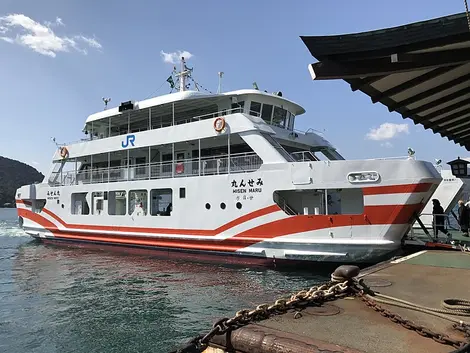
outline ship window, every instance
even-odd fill
[[[152,189],[150,194],[151,206],[151,216],[170,216],[172,211],[172,189]]]
[[[278,126],[282,128],[285,128],[287,124],[287,112],[286,110],[279,107],[274,107],[274,111],[272,123],[273,125]]]
[[[185,198],[186,194],[185,192],[185,188],[180,188],[179,191],[179,197],[181,198]]]
[[[147,198],[148,200],[148,195],[147,190],[130,190],[129,193],[129,197],[128,214],[134,216],[138,216],[147,215],[148,203]]]
[[[261,103],[252,101],[251,103],[250,110],[250,115],[253,115],[258,117],[260,116],[261,108]]]
[[[86,199],[87,194],[88,193],[85,192],[81,193],[73,193],[71,196],[71,213],[75,215],[87,215],[91,212],[90,211],[88,203]]]
[[[244,101],[243,101],[236,103],[232,103],[231,108],[234,109],[238,109],[243,110],[244,106]],[[238,112],[237,110],[236,112]]]
[[[271,122],[271,118],[273,110],[273,106],[268,104],[263,104],[261,118],[266,121],[270,123]]]
[[[242,208],[242,204],[239,202],[237,202],[236,205],[237,209],[241,209]]]
[[[111,215],[125,215],[126,213],[126,191],[109,191],[108,194],[108,214]]]
[[[364,213],[364,200],[363,193],[361,188],[344,188],[342,189],[321,189],[289,190],[275,191],[273,195],[273,199],[284,212],[290,215],[359,215]]]

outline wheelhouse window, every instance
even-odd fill
[[[284,128],[288,127],[287,126],[287,120],[288,114],[287,110],[284,109],[279,107],[274,107],[274,111],[273,115],[272,124],[279,127]]]
[[[250,107],[250,115],[253,115],[259,117],[261,112],[261,103],[253,101],[252,100]]]
[[[241,113],[242,110],[243,112],[244,105],[244,101],[240,101],[242,102],[233,103],[231,104],[231,108],[232,110],[237,109],[239,109]]]
[[[271,122],[271,118],[273,110],[273,106],[268,104],[263,104],[262,109],[261,118],[269,123]]]

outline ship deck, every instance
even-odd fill
[[[216,352],[232,352],[227,347],[232,347],[233,351],[246,353],[253,352],[263,353],[272,352],[379,352],[399,353],[406,352],[422,353],[447,352],[455,351],[455,347],[439,343],[431,338],[422,336],[415,331],[408,329],[386,317],[365,304],[359,297],[348,297],[317,306],[309,306],[296,315],[293,310],[284,314],[272,316],[268,319],[242,327],[224,335],[214,337],[205,353]],[[470,281],[466,280],[470,274],[470,252],[437,250],[435,251],[421,251],[409,256],[379,264],[363,270],[360,275],[372,290],[426,307],[441,308],[441,301],[450,298],[458,298],[470,300]],[[462,341],[466,340],[463,333],[454,329],[450,321],[422,312],[385,304],[378,304],[385,309],[430,330]],[[455,319],[470,323],[470,317],[450,315]]]

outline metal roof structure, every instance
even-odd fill
[[[342,79],[349,83],[353,91],[359,90],[368,95],[374,104],[379,102],[387,106],[389,111],[400,113],[404,119],[409,118],[428,129],[461,145],[470,151],[470,31],[465,12],[443,17],[396,27],[367,32],[341,35],[321,36],[300,36],[311,53],[319,62],[309,65],[309,70],[314,80],[323,80]]]

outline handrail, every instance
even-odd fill
[[[80,183],[102,183],[133,180],[141,180],[180,177],[237,173],[244,173],[257,170],[262,164],[261,158],[255,153],[237,153],[236,154],[204,157],[199,158],[140,164],[133,164],[128,166],[124,166],[87,169],[61,172],[57,171],[52,173],[48,181],[49,185],[72,185]],[[234,165],[237,168],[228,168],[229,163]]]

